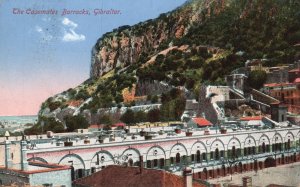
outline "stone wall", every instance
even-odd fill
[[[30,174],[30,185],[33,186],[39,186],[43,184],[51,184],[54,186],[60,186],[64,185],[67,187],[71,187],[71,170],[59,170],[57,171],[46,172],[40,173]]]

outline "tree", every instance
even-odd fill
[[[153,109],[149,111],[147,115],[148,121],[151,122],[156,122],[160,121],[160,110],[158,109]]]
[[[266,81],[267,79],[267,75],[265,71],[261,70],[253,70],[255,71],[251,71],[249,75],[248,80],[247,80],[250,86],[251,87],[256,89],[260,89]]]
[[[143,111],[138,111],[134,113],[135,115],[134,114],[135,118],[134,116],[135,119],[136,124],[137,123],[142,122],[146,122],[147,120],[147,114]]]
[[[152,105],[153,104],[158,102],[158,97],[159,96],[156,95],[152,96],[151,101]]]
[[[129,109],[121,116],[120,120],[125,123],[127,124],[131,124],[135,122],[135,118],[133,110]]]
[[[68,132],[72,132],[77,129],[83,129],[88,128],[89,125],[87,120],[82,116],[80,115],[76,115],[78,116],[68,116],[65,118],[67,129]]]
[[[99,117],[99,121],[101,124],[110,125],[108,126],[112,125],[112,120],[110,115],[106,114],[102,115]]]
[[[36,135],[44,133],[48,131],[51,131],[56,133],[60,133],[65,131],[64,126],[61,122],[57,120],[53,117],[48,118],[46,117],[39,117],[39,119],[37,123],[33,126],[30,128],[25,130],[24,133],[27,135]]]

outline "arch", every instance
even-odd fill
[[[261,146],[264,142],[265,144],[266,145],[270,145],[270,140],[268,136],[267,135],[263,134],[259,139],[258,145]]]
[[[235,137],[234,137],[230,139],[227,145],[227,150],[233,149],[231,148],[234,147],[236,148],[234,149],[240,149],[241,148],[241,144],[240,140]]]
[[[131,159],[133,162],[134,163],[139,161],[140,159],[140,155],[141,155],[139,151],[137,149],[133,148],[129,148],[125,150],[124,150],[122,154],[122,155],[125,159],[126,156],[127,160]]]
[[[300,129],[296,136],[297,139],[300,139]]]
[[[86,167],[84,161],[79,155],[75,154],[70,154],[63,156],[60,160],[58,164],[69,165],[70,165],[75,169],[73,170],[81,169],[85,169]]]
[[[152,146],[152,148],[151,146],[147,152],[146,156],[146,160],[163,159],[161,158],[166,159],[166,155],[164,149],[160,146]]]
[[[188,156],[188,152],[185,146],[181,143],[176,143],[178,144],[173,145],[170,150],[170,156],[168,157],[175,157],[177,153],[180,153],[181,156]]]
[[[244,143],[244,148],[247,147],[251,147],[256,146],[256,141],[254,137],[249,135],[245,140]]]
[[[197,150],[199,150],[201,152],[206,152],[207,154],[207,149],[204,143],[200,141],[196,141],[192,146],[190,154],[193,155],[191,154],[196,154]]]
[[[31,161],[36,162],[36,161],[46,163],[48,163],[46,160],[40,157],[32,157],[28,159],[27,160],[27,161]]]
[[[92,157],[90,165],[91,168],[95,168],[96,172],[97,171],[108,165],[112,165],[115,164],[115,160],[113,156],[110,152],[103,150],[96,152],[94,156]]]
[[[272,138],[272,143],[283,143],[283,139],[281,135],[277,132],[276,132]]]
[[[284,141],[287,142],[289,138],[291,140],[289,141],[294,141],[294,136],[291,132],[287,132],[287,133],[284,138]]]
[[[210,151],[214,151],[217,147],[219,150],[220,151],[225,150],[225,146],[223,142],[219,139],[214,140],[211,144],[210,149]]]

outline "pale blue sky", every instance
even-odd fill
[[[51,96],[62,91],[79,84],[89,77],[90,65],[90,56],[91,48],[99,37],[106,32],[123,25],[133,25],[139,22],[156,17],[163,12],[167,12],[183,4],[186,0],[4,0],[0,1],[0,104],[0,115],[36,114],[42,101]],[[100,9],[114,9],[121,10],[121,15],[109,15],[93,16],[93,10],[97,8]],[[43,10],[53,9],[58,11],[58,15],[26,15],[26,9]],[[91,12],[90,16],[80,15],[73,15],[61,16],[62,9],[77,10],[85,9]],[[13,14],[13,8],[24,10],[25,11],[22,15]]]

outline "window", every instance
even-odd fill
[[[158,161],[159,160],[155,159],[153,161],[153,167],[158,167]]]
[[[161,158],[160,161],[160,168],[163,168],[165,166],[165,162],[164,158]]]
[[[219,160],[219,151],[217,147],[215,150],[215,160]]]
[[[192,154],[191,157],[191,161],[194,162],[195,160],[195,154]]]
[[[224,159],[225,153],[224,155],[224,150],[220,151],[220,157],[223,157]]]
[[[200,163],[201,161],[201,154],[199,150],[196,152],[196,159],[197,163]]]
[[[207,158],[206,157],[206,153],[202,153],[202,160],[206,160]]]
[[[77,170],[78,174],[78,178],[82,178],[84,175],[84,170],[83,169],[79,169]]]
[[[252,154],[256,154],[256,147],[254,145],[252,148]]]
[[[130,159],[129,158],[128,163],[129,166],[133,166],[133,161],[134,160]]]
[[[147,160],[147,168],[151,168],[152,167],[151,160]]]
[[[91,173],[95,173],[96,172],[96,168],[95,167],[91,167]]]
[[[279,151],[282,151],[282,144],[280,142],[278,146],[279,146]]]
[[[176,163],[179,164],[181,162],[180,153],[177,153],[176,156]]]
[[[170,160],[171,164],[174,164],[174,157],[170,157]]]
[[[266,147],[264,142],[263,141],[262,148],[262,153],[265,153],[266,151]]]
[[[232,158],[235,158],[236,156],[236,150],[234,145],[232,148]]]
[[[247,153],[247,148],[244,148],[244,156],[248,156],[247,155],[248,151]]]

